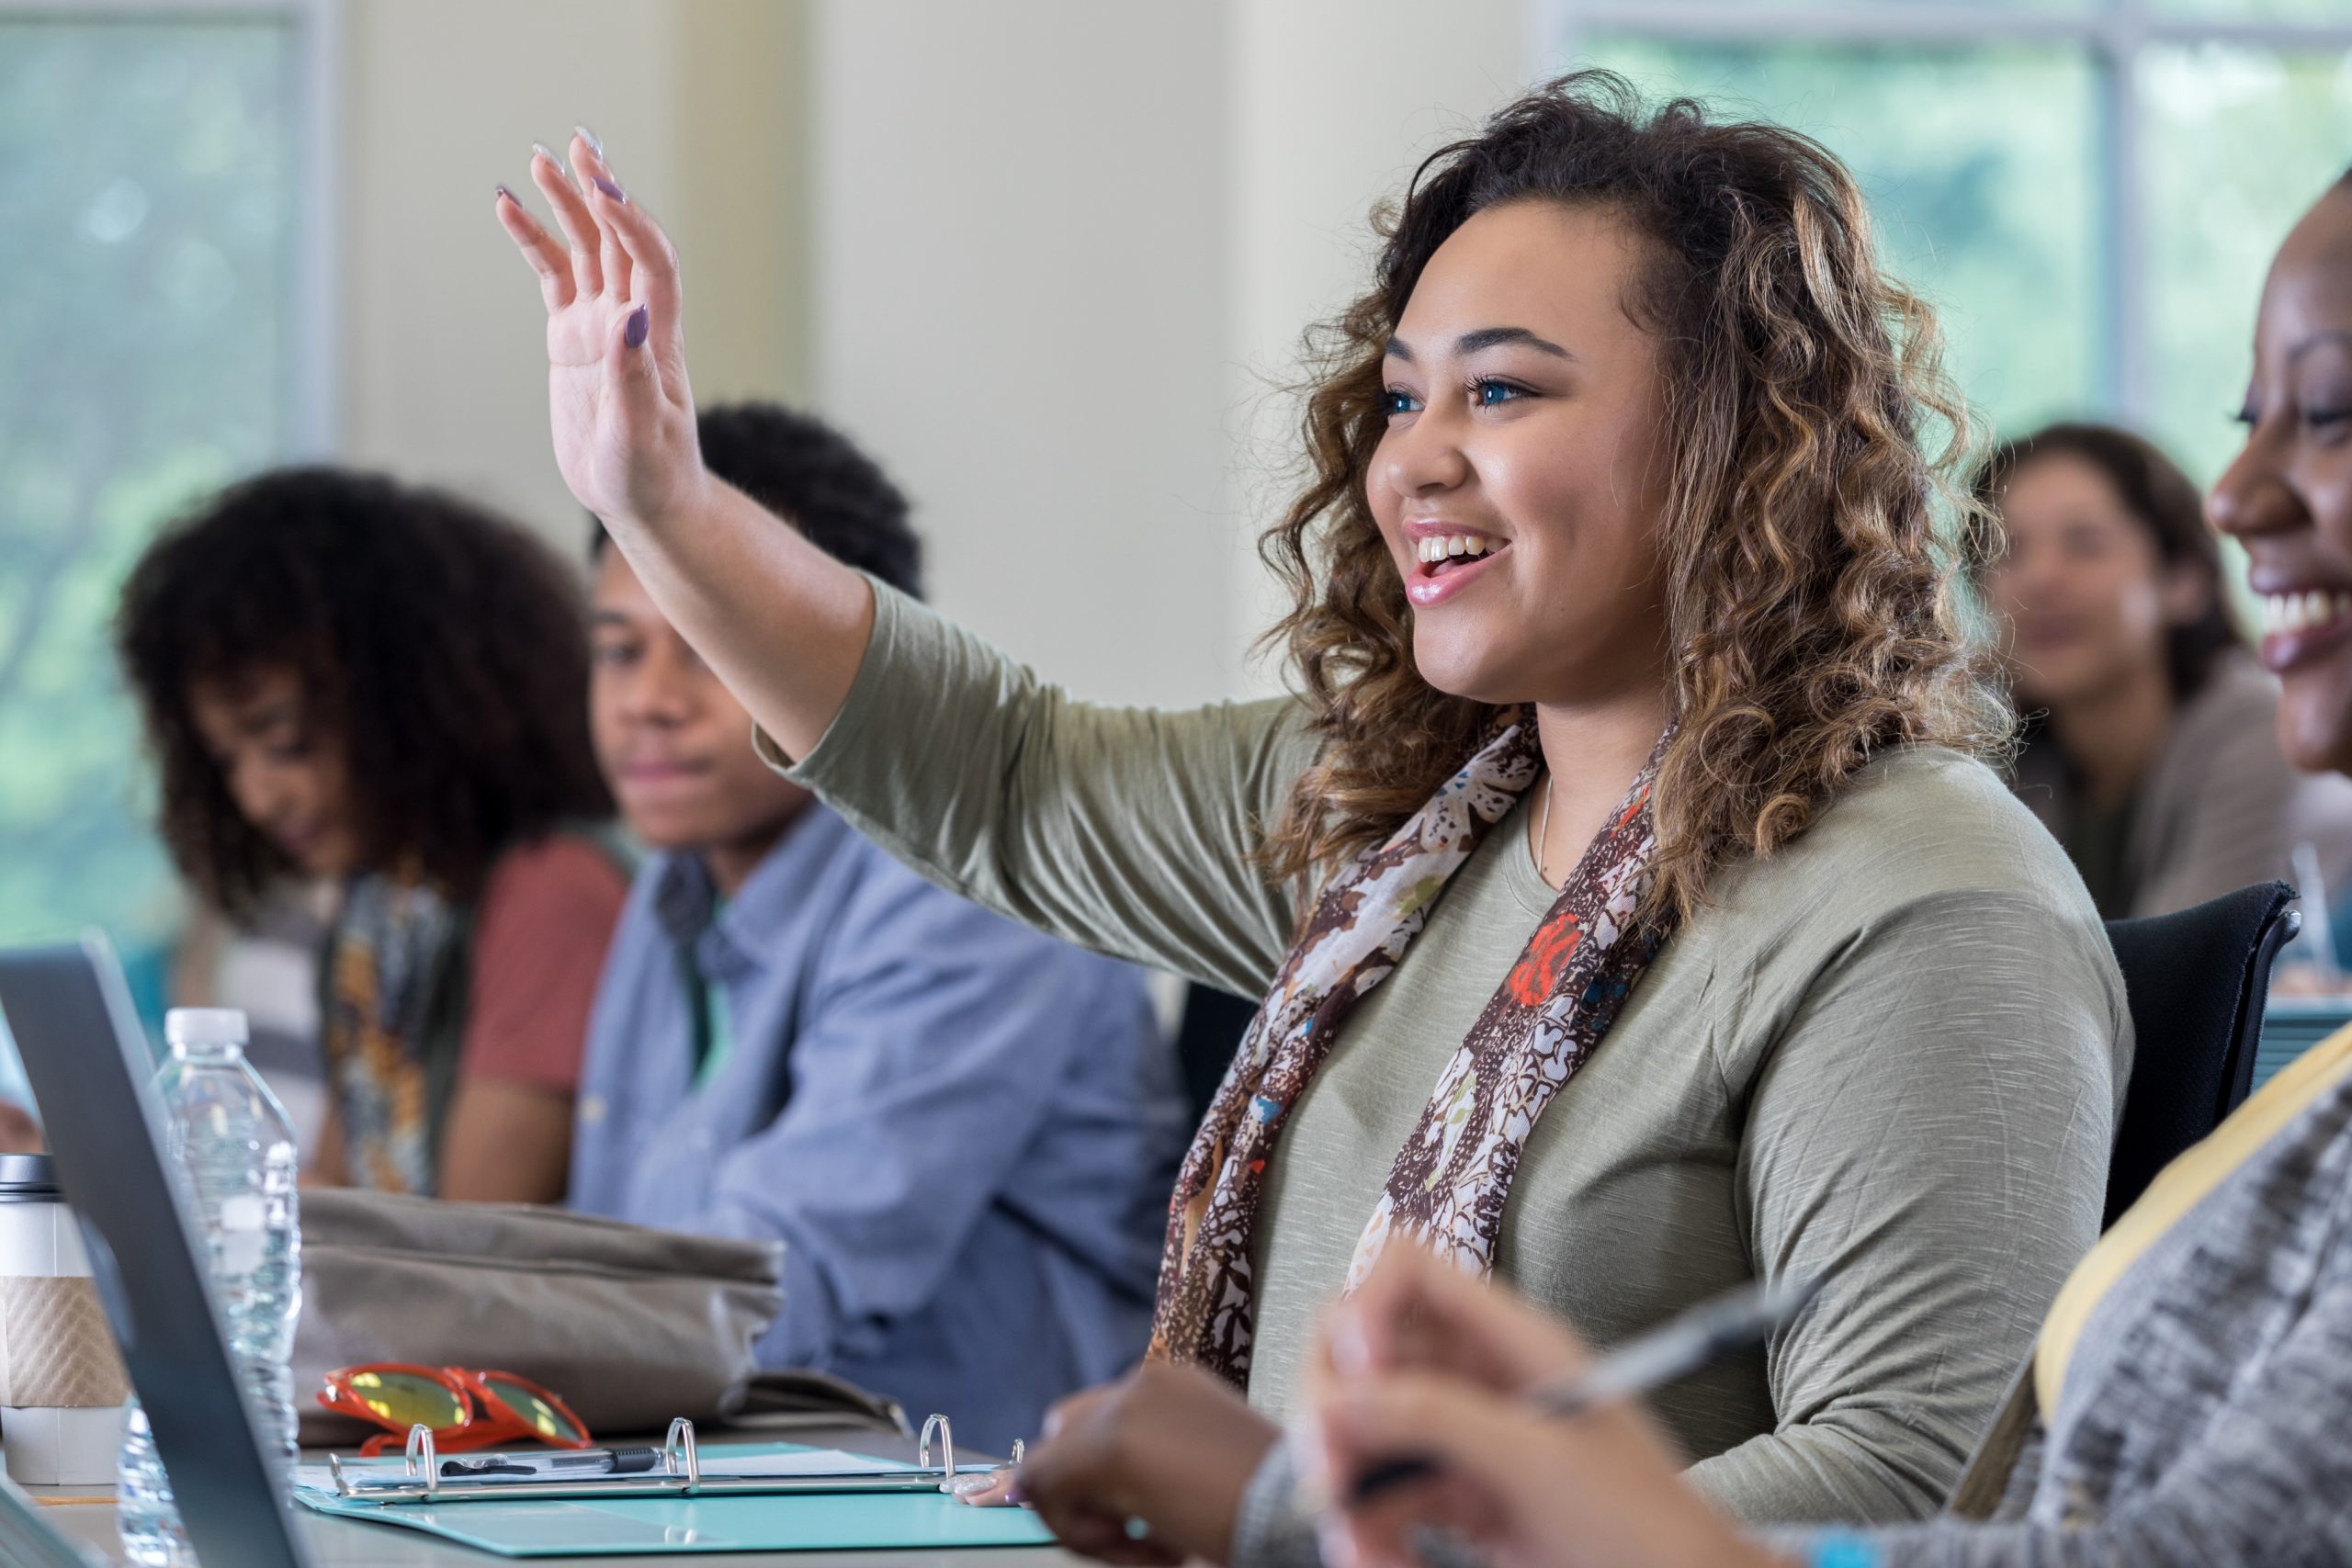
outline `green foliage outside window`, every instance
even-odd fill
[[[2352,162],[2352,55],[2294,54],[2222,44],[2152,48],[2141,58],[2140,97],[2143,113],[2148,254],[2148,430],[2206,483],[2216,478],[2238,444],[2234,423],[2251,369],[2251,329],[2267,262],[2292,223]],[[2352,6],[2334,0],[2334,21],[2352,21]]]
[[[2087,407],[2100,393],[2097,189],[2088,141],[2097,114],[2097,84],[2087,61],[2057,50],[2011,47],[1927,51],[1916,46],[1697,44],[1638,39],[1593,39],[1580,60],[1619,69],[1651,94],[1690,94],[1730,112],[1774,119],[1813,134],[1849,164],[1871,202],[1883,260],[1891,273],[1934,302],[1946,336],[1946,365],[1978,414],[2009,426]]]
[[[293,33],[266,21],[0,20],[0,276],[11,279],[11,303],[0,312],[0,942],[55,939],[96,923],[134,947],[164,932],[175,908],[171,880],[147,827],[151,786],[107,641],[115,592],[130,563],[159,524],[209,489],[286,449],[291,306]]]

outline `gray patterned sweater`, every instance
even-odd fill
[[[2130,1267],[2084,1325],[2057,1408],[2046,1427],[2032,1419],[2030,1379],[1970,1473],[1991,1505],[1986,1518],[1955,1517],[1867,1532],[1887,1568],[2335,1568],[2352,1563],[2352,1077],[2340,1080]],[[1272,1461],[1253,1482],[1235,1539],[1236,1568],[1287,1568],[1315,1561],[1313,1537],[1295,1501],[1287,1462]],[[1791,1529],[1768,1535],[1802,1562],[1809,1536]]]

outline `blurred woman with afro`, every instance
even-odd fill
[[[346,470],[299,468],[234,485],[157,538],[128,579],[118,618],[118,650],[160,770],[161,832],[180,871],[200,895],[233,918],[288,876],[332,880],[342,891],[317,975],[330,1108],[316,1148],[305,1151],[307,1179],[476,1201],[549,1201],[562,1197],[582,1041],[603,954],[627,891],[626,868],[602,834],[612,806],[594,762],[586,721],[587,658],[580,592],[560,563],[519,527],[451,496]]]

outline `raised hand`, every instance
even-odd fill
[[[551,425],[559,468],[577,500],[601,519],[665,615],[790,757],[808,756],[842,708],[860,669],[876,615],[868,581],[808,542],[799,531],[704,469],[684,357],[678,259],[663,231],[622,188],[594,140],[582,131],[569,145],[571,175],[543,148],[533,158],[531,178],[554,210],[560,242],[503,186],[496,193],[496,215],[539,280],[546,308]]]
[[[564,240],[559,243],[505,186],[496,187],[496,216],[538,278],[546,307],[551,426],[559,469],[579,502],[601,519],[651,527],[691,508],[706,488],[684,351],[681,286],[676,254],[660,225],[626,195],[595,143],[583,131],[570,143],[571,176],[546,148],[534,150],[530,177],[550,205]]]

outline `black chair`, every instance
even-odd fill
[[[2106,928],[2124,980],[2136,1037],[2134,1059],[2110,1163],[2106,1219],[2109,1224],[2133,1202],[2163,1167],[2211,1131],[2249,1095],[2273,961],[2301,927],[2293,888],[2276,881],[2254,886],[2177,913],[2108,922]]]
[[[1205,1113],[1260,1004],[1206,985],[1189,983],[1174,1045],[1194,1125]]]

